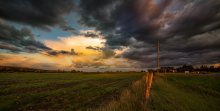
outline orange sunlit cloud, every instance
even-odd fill
[[[24,53],[16,54],[16,55],[12,53],[2,53],[0,56],[4,57],[4,59],[1,59],[1,63],[0,65],[5,65],[16,66],[18,65],[24,67],[29,67],[47,69],[62,69],[66,70],[75,69],[86,68],[84,67],[91,68],[97,68],[101,69],[114,68],[120,67],[127,68],[131,67],[131,61],[128,60],[123,58],[107,57],[108,58],[103,57],[105,56],[102,50],[93,50],[86,48],[90,46],[93,47],[104,48],[106,40],[100,34],[97,38],[87,37],[82,34],[80,35],[74,36],[74,35],[67,37],[60,37],[59,36],[57,40],[45,40],[44,43],[46,46],[54,50],[61,50],[70,51],[72,48],[78,54],[74,55],[56,55],[56,56],[45,54],[45,52],[35,53]],[[115,56],[119,56],[130,48],[125,47],[121,49],[113,50]],[[96,33],[95,31],[91,30],[88,31],[91,32]],[[86,31],[81,32],[86,34]],[[21,63],[26,63],[24,64]]]
[[[44,41],[46,45],[47,46],[55,50],[65,50],[70,51],[68,50],[74,49],[76,52],[81,53],[87,55],[95,55],[100,54],[96,52],[98,51],[89,50],[85,48],[89,46],[98,47],[104,47],[105,39],[101,38],[96,38],[86,37],[83,35],[78,35],[76,36],[72,35],[74,36],[64,37],[59,37],[58,40],[46,40]],[[91,33],[91,30],[90,31]]]
[[[103,37],[94,38],[88,37],[86,37],[82,35],[77,35],[79,36],[61,37],[60,36],[58,40],[47,40],[43,42],[49,47],[55,50],[67,50],[74,49],[79,55],[74,56],[72,59],[71,58],[72,62],[73,67],[77,68],[90,67],[100,68],[121,67],[130,67],[130,65],[127,59],[110,57],[111,58],[103,58],[104,55],[103,55],[102,51],[96,50],[87,49],[88,46],[95,47],[103,48],[105,47],[104,44],[106,41]],[[123,53],[130,48],[125,47],[120,50],[118,50],[120,49],[114,50],[115,56],[117,56]]]

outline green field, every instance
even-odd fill
[[[147,111],[171,111],[220,111],[220,75],[196,75],[174,74],[158,75],[154,76],[150,94],[150,98],[146,105],[145,98],[145,89],[146,87],[144,73],[0,73],[0,111],[49,111],[120,111]]]
[[[35,110],[49,110],[53,111],[55,110],[59,111],[63,110],[78,111],[90,110],[99,108],[99,110],[103,109],[104,110],[110,110],[104,106],[107,103],[115,107],[121,107],[114,104],[114,100],[116,100],[118,96],[122,94],[124,89],[131,87],[132,82],[139,80],[143,77],[143,73],[111,73],[107,74],[102,73],[102,74],[70,73],[0,73],[0,111],[15,110],[28,110],[26,111]],[[141,92],[144,92],[143,88]],[[131,90],[127,91],[131,93]],[[126,102],[129,98],[126,98]],[[118,98],[119,100],[122,98]]]
[[[155,76],[154,79],[151,91],[151,98],[149,102],[148,103],[148,108],[153,111],[220,111],[220,76],[214,75],[183,75],[185,74],[180,75],[176,75],[168,74],[170,75],[162,76]]]

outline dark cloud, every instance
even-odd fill
[[[167,33],[170,33],[171,36],[179,35],[183,36],[188,37],[198,34],[213,30],[220,28],[220,14],[219,16],[220,10],[220,2],[217,0],[208,0],[210,1],[201,0],[199,1],[195,1],[185,5],[185,9],[182,11],[178,11],[180,12],[175,15],[176,16],[174,20],[170,22],[171,27],[167,29]],[[204,10],[205,9],[207,10]]]
[[[177,65],[187,63],[195,64],[202,63],[211,63],[220,62],[220,58],[216,58],[220,49],[219,43],[220,13],[220,2],[217,0],[181,0],[183,1],[175,0],[80,0],[80,11],[81,19],[80,23],[90,27],[94,27],[98,30],[105,36],[107,49],[119,49],[123,46],[131,48],[120,56],[133,60],[137,60],[141,63],[155,64],[156,58],[156,46],[157,40],[160,40],[161,46],[161,65]],[[100,50],[99,48],[89,48],[95,50]]]
[[[19,52],[21,50],[13,45],[7,44],[2,43],[1,45],[0,43],[0,49],[9,50],[12,52]]]
[[[94,50],[102,52],[103,56],[100,58],[98,59],[105,59],[110,58],[115,56],[115,52],[113,51],[114,50],[108,47],[102,47],[104,48],[99,47],[95,47],[89,46],[85,48],[87,49]]]
[[[23,27],[24,28],[16,28],[12,25],[7,24],[13,22],[17,23],[24,24],[43,29],[50,30],[51,27],[58,27],[65,31],[67,31],[76,34],[76,30],[72,27],[65,21],[64,16],[69,13],[75,8],[74,1],[72,0],[51,0],[47,1],[43,0],[15,0],[9,1],[5,0],[1,0],[0,3],[0,40],[1,46],[0,44],[0,49],[12,51],[10,52],[28,52],[32,53],[41,52],[46,52],[50,55],[66,54],[67,55],[75,54],[75,52],[61,51],[56,51],[46,46],[41,42],[37,40],[36,39],[31,30],[31,29]]]
[[[220,39],[220,4],[219,0],[75,0],[12,0],[0,0],[0,18],[7,21],[25,24],[45,29],[49,29],[55,26],[62,28],[63,30],[75,33],[75,29],[68,25],[68,23],[64,20],[64,16],[72,11],[76,6],[78,15],[80,15],[80,21],[81,25],[94,28],[101,33],[99,34],[91,32],[82,34],[87,37],[95,37],[104,36],[106,40],[105,48],[93,47],[87,47],[87,49],[96,50],[102,52],[105,58],[115,57],[114,49],[120,49],[123,47],[129,47],[129,49],[120,56],[132,60],[139,61],[142,66],[154,66],[156,59],[156,44],[158,40],[160,40],[161,46],[161,65],[178,65],[188,63],[194,64],[207,63],[213,63],[220,62],[219,53],[220,47],[219,43]],[[70,54],[73,52],[59,51],[54,51],[35,39],[35,38],[31,31],[27,28],[17,29],[12,26],[0,23],[0,37],[1,43],[0,48],[5,50],[16,51],[24,50],[27,51],[48,51],[49,55]]]
[[[2,19],[14,22],[25,24],[49,30],[51,26],[52,27],[57,26],[65,30],[71,31],[75,30],[69,26],[64,19],[64,15],[65,15],[71,12],[74,8],[74,1],[72,0],[9,0],[11,1],[5,0],[1,0],[0,3],[0,18],[2,18]]]
[[[90,30],[85,30],[87,31],[82,31],[78,34],[86,37],[95,38],[102,38],[102,33],[98,31]]]
[[[100,51],[103,49],[99,47],[95,47],[89,46],[85,48],[88,49]]]
[[[110,58],[115,56],[115,52],[113,50],[108,48],[105,48],[101,51],[103,52],[103,58],[105,59]]]
[[[217,30],[198,35],[193,36],[188,39],[185,39],[181,37],[174,37],[170,39],[163,43],[163,41],[160,45],[161,50],[160,54],[161,64],[163,66],[172,66],[186,64],[200,64],[219,63],[219,58],[220,50],[219,52],[220,46],[219,44],[220,40],[220,35],[219,37],[220,30]],[[150,45],[140,48],[132,48],[124,53],[122,56],[126,58],[130,58],[130,59],[139,61],[143,64],[144,62],[147,66],[151,67],[155,67],[156,61],[156,54],[157,50],[156,49],[156,45]]]
[[[46,52],[48,56],[49,55],[53,56],[64,55],[78,55],[77,51],[76,53],[74,49],[71,49],[71,51],[67,51],[61,50],[57,51],[55,50],[51,50]]]
[[[78,34],[78,33],[75,28],[72,27],[66,24],[63,24],[59,26],[63,31],[69,32],[73,34]]]
[[[87,32],[83,34],[85,37],[97,38],[101,35],[95,33],[89,32]]]
[[[2,21],[0,21],[0,40],[1,46],[0,48],[16,52],[22,51],[27,52],[35,52],[47,50],[52,50],[46,46],[42,43],[36,40],[30,29],[26,28],[17,29],[14,27],[6,24]]]
[[[24,28],[18,29],[10,25],[5,24],[3,21],[0,21],[0,49],[6,50],[9,51],[16,53],[22,52],[37,53],[45,52],[48,55],[54,56],[61,55],[77,55],[77,53],[73,50],[75,49],[71,49],[71,51],[66,51],[62,50],[56,51],[58,50],[54,50],[48,47],[41,42],[36,40],[34,35],[33,34],[30,29],[26,28]]]

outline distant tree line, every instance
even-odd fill
[[[180,67],[161,67],[159,70],[159,72],[164,73],[169,73],[174,72],[172,73],[179,72],[186,72],[184,71],[195,72],[203,73],[208,72],[220,72],[220,66],[216,67],[212,66],[203,65],[199,67],[194,68],[192,65],[184,65]],[[0,66],[0,72],[28,72],[45,73],[71,73],[69,72],[74,73],[78,73],[83,71],[73,70],[69,71],[61,70],[50,70],[38,69],[22,67],[5,66]],[[142,70],[143,71],[127,71],[131,73],[138,72],[146,72]],[[147,71],[154,71],[156,70],[150,69]],[[119,73],[121,72],[121,73],[124,71],[114,71]],[[108,72],[113,72],[111,71],[105,71]],[[91,73],[90,71],[89,73]]]
[[[164,72],[162,73],[167,72],[183,72],[187,71],[192,72],[220,72],[220,66],[217,67],[213,66],[202,65],[199,67],[194,68],[192,65],[183,65],[183,66],[175,68],[176,67],[161,67],[159,70],[159,72]]]
[[[71,73],[83,72],[81,71],[73,70],[69,71],[61,70],[51,70],[37,69],[32,68],[20,67],[6,66],[0,66],[0,72],[29,72],[44,73],[62,73],[73,72]]]

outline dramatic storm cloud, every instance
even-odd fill
[[[76,54],[75,52],[63,51],[64,50],[58,51],[52,50],[52,49],[44,45],[42,42],[38,41],[30,28],[23,27],[19,29],[12,25],[11,25],[7,23],[13,22],[17,23],[24,24],[42,29],[50,30],[51,28],[56,26],[66,31],[75,32],[75,29],[69,26],[64,19],[64,15],[65,15],[71,12],[74,8],[74,2],[71,0],[64,0],[66,1],[58,0],[53,0],[49,1],[41,0],[14,0],[10,1],[6,0],[1,0],[0,3],[0,44],[0,49],[8,50],[12,52],[28,52],[32,53],[45,51],[48,55],[59,55],[57,54],[71,55]]]
[[[10,25],[5,24],[3,21],[0,21],[0,42],[0,49],[7,50],[16,53],[22,52],[37,53],[42,52],[47,54],[48,55],[54,56],[59,55],[77,55],[73,48],[69,53],[69,51],[59,50],[61,51],[54,50],[48,47],[41,42],[35,39],[37,38],[33,35],[33,34],[31,30],[27,28],[17,29],[14,27]]]
[[[49,30],[52,27],[57,26],[63,29],[64,30],[75,30],[67,24],[63,17],[65,16],[63,15],[70,13],[74,8],[74,2],[71,0],[24,0],[9,0],[11,1],[5,0],[1,0],[0,3],[0,18],[10,21],[15,22],[31,25],[35,27],[37,27]]]
[[[64,63],[61,65],[66,67],[70,65],[79,68],[116,68],[114,67],[139,68],[154,67],[156,64],[157,41],[160,41],[161,66],[173,66],[185,64],[195,64],[220,63],[220,1],[218,0],[0,0],[0,51],[5,54],[19,54],[22,59],[22,53],[35,54],[40,54],[42,58],[47,58],[47,62],[51,60]],[[55,57],[66,60],[55,60]],[[40,65],[41,63],[34,62]],[[50,63],[53,64],[60,64],[58,63]],[[5,63],[9,62],[5,60]]]
[[[57,51],[53,50],[47,51],[47,54],[50,55],[54,56],[61,55],[78,55],[78,53],[76,53],[74,49],[71,49],[70,53],[69,51],[61,50]]]
[[[219,38],[220,18],[220,2],[217,0],[156,0],[114,0],[116,1],[108,0],[81,0],[80,5],[81,23],[88,26],[93,27],[102,32],[106,37],[106,45],[109,47],[114,49],[123,46],[129,47],[131,48],[121,55],[123,57],[147,63],[151,66],[155,65],[155,57],[157,40],[160,40],[161,46],[161,59],[162,65],[171,65],[192,64],[213,63],[220,62],[219,48],[220,36]]]
[[[23,51],[30,52],[37,52],[43,50],[51,50],[51,49],[47,47],[42,43],[36,40],[30,29],[26,28],[21,28],[23,29],[19,30],[12,26],[6,24],[2,21],[0,21],[0,40],[1,46],[0,44],[0,49],[5,49],[9,50],[13,52]]]

